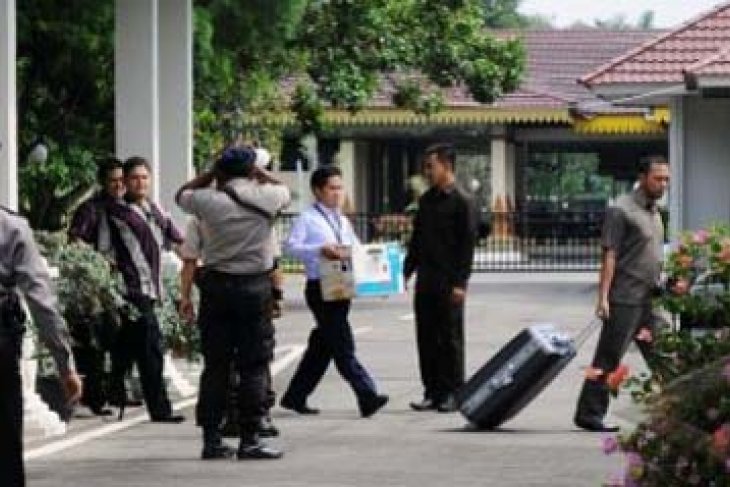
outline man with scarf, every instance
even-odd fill
[[[179,423],[185,419],[180,415],[173,415],[171,406],[163,381],[163,363],[162,334],[155,312],[155,307],[163,297],[161,273],[163,251],[172,250],[174,244],[182,244],[182,236],[172,222],[149,197],[151,170],[149,162],[142,157],[132,157],[124,163],[123,169],[126,192],[124,201],[112,202],[107,206],[111,244],[115,255],[117,269],[122,275],[126,290],[126,298],[136,313],[135,318],[125,317],[119,334],[112,374],[114,384],[124,384],[123,378],[132,363],[136,363],[139,373],[144,397],[150,417],[153,422]],[[124,401],[120,399],[120,418],[123,414]],[[123,398],[126,394],[125,390],[114,391]]]

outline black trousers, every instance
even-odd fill
[[[25,483],[23,460],[22,386],[20,373],[21,341],[20,336],[0,335],[0,474],[1,482],[4,487],[23,487]]]
[[[163,354],[162,334],[154,309],[154,302],[147,298],[138,298],[130,301],[140,314],[136,320],[125,319],[119,331],[112,361],[112,380],[117,400],[122,401],[126,400],[126,393],[124,389],[124,377],[131,368],[132,364],[136,364],[139,372],[142,389],[146,405],[151,418],[156,419],[169,416],[172,411],[170,402],[164,385],[163,372],[164,359]]]
[[[274,329],[270,319],[271,287],[269,275],[249,276],[225,274],[208,270],[200,281],[201,298],[199,322],[204,361],[204,368],[200,379],[199,398],[196,410],[197,423],[205,429],[216,429],[220,427],[225,412],[230,382],[230,362],[235,361],[239,377],[239,392],[238,396],[239,422],[241,434],[252,434],[257,430],[259,422],[267,413],[268,364],[273,357],[274,339]]]
[[[451,293],[447,291],[437,292],[416,289],[414,304],[416,323],[416,333],[420,372],[424,391],[424,397],[438,401],[455,392],[464,384],[464,304],[456,305],[451,302]]]
[[[611,304],[609,319],[603,324],[592,363],[592,367],[604,371],[604,377],[619,366],[631,342],[635,341],[644,359],[648,358],[652,351],[652,344],[635,339],[641,327],[649,327],[654,335],[656,332],[651,305],[633,305]],[[610,391],[604,380],[585,380],[577,404],[576,416],[584,420],[597,421],[602,421],[608,410],[610,395]]]
[[[351,302],[347,300],[330,302],[323,301],[319,281],[309,280],[305,289],[305,299],[314,316],[316,324],[310,334],[307,348],[289,385],[284,397],[296,404],[304,404],[308,396],[312,393],[333,359],[339,373],[350,385],[359,401],[370,399],[377,394],[376,384],[355,355],[355,343],[348,317]]]

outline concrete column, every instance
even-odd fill
[[[184,214],[174,202],[174,195],[178,188],[193,176],[193,78],[192,57],[193,35],[193,11],[192,0],[159,1],[158,24],[159,72],[159,170],[160,202],[165,209],[171,212],[173,219],[181,226],[185,220]]]
[[[494,204],[498,198],[508,200],[512,205],[515,195],[515,183],[516,177],[515,173],[516,159],[515,147],[513,143],[509,141],[504,127],[499,127],[492,133],[491,144],[491,187],[492,203]]]
[[[684,175],[685,145],[684,102],[683,97],[676,97],[672,99],[670,107],[672,120],[670,128],[669,153],[671,176],[671,180],[669,194],[669,214],[670,239],[675,242],[680,233],[684,228],[684,189],[685,179]]]
[[[158,202],[160,197],[159,144],[158,76],[158,0],[115,0],[115,119],[116,153],[119,158],[124,159],[134,155],[145,157],[152,164],[153,174],[151,197]]]
[[[0,204],[12,209],[17,209],[18,201],[17,170],[17,115],[16,84],[16,4],[15,0],[0,0]]]
[[[356,205],[357,199],[355,183],[355,143],[351,140],[342,140],[340,143],[340,149],[337,155],[337,163],[343,174],[343,180],[347,196],[348,206],[347,211],[356,210]]]

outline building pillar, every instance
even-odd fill
[[[515,183],[515,173],[516,157],[514,144],[508,140],[507,132],[505,126],[499,126],[491,133],[491,200],[491,209],[494,214],[492,235],[499,237],[508,237],[514,235],[510,215],[506,214],[514,209]]]
[[[150,163],[153,171],[150,195],[153,200],[159,201],[160,194],[159,137],[158,80],[158,0],[115,0],[115,121],[116,155],[123,160],[134,155],[145,157]]]
[[[685,151],[684,101],[682,97],[673,97],[670,105],[671,115],[669,150],[671,181],[669,192],[669,219],[670,239],[676,240],[684,228],[684,188],[685,182],[684,173]]]
[[[17,162],[17,112],[16,89],[16,4],[15,0],[0,0],[0,204],[12,209],[17,209],[18,203]]]
[[[185,220],[184,214],[173,201],[178,188],[193,176],[193,61],[192,53],[193,45],[193,11],[192,0],[159,1],[158,26],[159,70],[158,74],[159,106],[159,174],[160,202],[165,210],[170,211],[175,222],[182,226]]]
[[[340,148],[336,158],[338,166],[342,172],[342,177],[347,197],[344,211],[351,212],[356,210],[356,206],[357,198],[355,182],[355,143],[351,140],[341,140],[340,144]]]

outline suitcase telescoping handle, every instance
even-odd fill
[[[603,324],[603,320],[598,317],[594,317],[587,326],[582,329],[576,336],[574,342],[576,350],[581,348],[594,332],[596,330]]]

